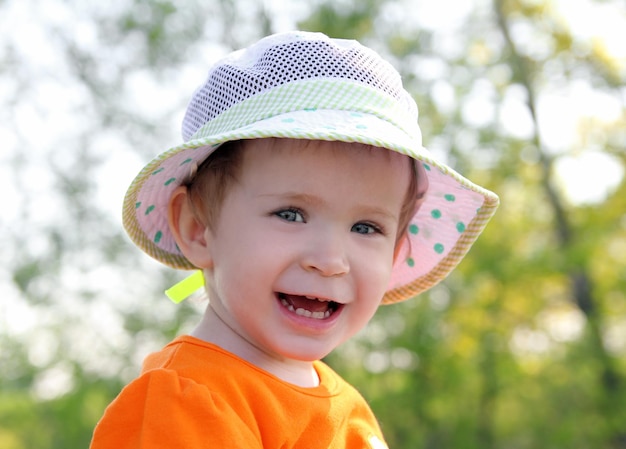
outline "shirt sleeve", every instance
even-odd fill
[[[158,369],[144,374],[125,387],[117,398],[109,406],[95,429],[90,449],[139,449],[166,448],[170,449],[221,448],[262,448],[261,440],[256,431],[242,419],[224,398],[209,391],[207,387],[185,378],[170,370]]]

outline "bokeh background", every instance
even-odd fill
[[[381,309],[367,330],[332,354],[327,361],[362,391],[379,417],[391,448],[519,449],[626,449],[626,2],[619,0],[314,0],[289,2],[240,0],[0,0],[0,449],[88,447],[94,425],[120,388],[137,374],[143,357],[193,326],[205,305],[197,299],[175,306],[161,292],[185,275],[159,266],[132,246],[121,229],[121,202],[126,187],[147,160],[179,142],[179,127],[187,101],[215,58],[273,32],[299,28],[362,41],[393,61],[417,101],[426,146],[456,169],[501,195],[502,207],[466,259],[447,280],[415,300]]]

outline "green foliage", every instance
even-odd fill
[[[344,2],[331,2],[321,3],[309,18],[299,24],[299,29],[314,31],[322,31],[327,34],[338,38],[351,39],[355,39],[370,34],[374,27],[374,20],[377,15],[378,11],[384,2],[379,0],[363,0],[365,1],[355,2],[346,9]]]
[[[594,151],[611,156],[623,169],[626,165],[623,125],[625,66],[603,43],[571,28],[552,2],[503,0],[473,5],[459,20],[432,25],[417,14],[427,1],[313,1],[299,28],[362,40],[387,56],[401,70],[405,84],[417,99],[425,145],[444,157],[461,173],[501,195],[500,210],[462,264],[441,284],[415,300],[381,309],[368,329],[327,358],[329,362],[367,397],[381,422],[390,447],[625,449],[626,445],[626,221],[626,180],[599,201],[579,204],[567,197],[556,176],[558,160]],[[202,70],[212,58],[207,49],[239,47],[277,27],[269,7],[242,1],[197,2],[130,0],[114,8],[75,2],[72,8],[29,13],[61,65],[55,65],[40,54],[26,59],[17,28],[0,45],[0,132],[3,137],[3,201],[10,201],[0,221],[3,231],[0,249],[5,268],[0,283],[5,301],[0,312],[0,447],[9,449],[87,447],[95,423],[123,385],[136,374],[145,355],[194,325],[203,303],[172,306],[161,295],[179,276],[148,262],[129,245],[116,216],[101,203],[102,193],[128,181],[121,167],[146,160],[179,139],[169,133],[190,93],[189,70]],[[551,148],[538,131],[545,124],[537,113],[539,100],[560,89],[576,85],[618,99],[620,111],[611,121],[591,112],[577,123],[575,135],[564,148]],[[132,93],[147,84],[164,99],[142,108]],[[501,116],[511,100],[520,108],[515,126],[505,126]],[[55,85],[58,104],[41,103],[42,91]],[[20,6],[20,2],[0,2],[0,21]],[[477,102],[490,111],[481,118],[472,105]],[[184,82],[180,92],[171,95],[171,84]],[[593,173],[579,182],[592,188]],[[43,125],[67,116],[56,128]],[[595,1],[594,8],[617,3]]]
[[[73,447],[89,447],[94,424],[100,417],[104,408],[121,388],[122,384],[119,380],[113,381],[82,379],[78,382],[81,387],[57,399],[46,401],[34,401],[32,395],[23,390],[10,390],[0,394],[0,444],[6,449]]]

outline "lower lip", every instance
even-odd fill
[[[339,304],[337,308],[328,318],[322,319],[317,319],[300,315],[290,311],[283,305],[278,297],[276,297],[276,302],[282,315],[288,319],[292,324],[298,327],[298,329],[306,329],[306,330],[320,333],[326,331],[334,326],[338,320],[344,306]]]

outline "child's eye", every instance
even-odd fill
[[[382,233],[382,230],[377,226],[370,223],[357,223],[352,226],[351,232],[355,232],[361,234],[367,234]]]
[[[282,210],[277,211],[273,214],[284,220],[290,222],[305,222],[304,217],[301,211],[297,209],[293,208],[290,208]]]

